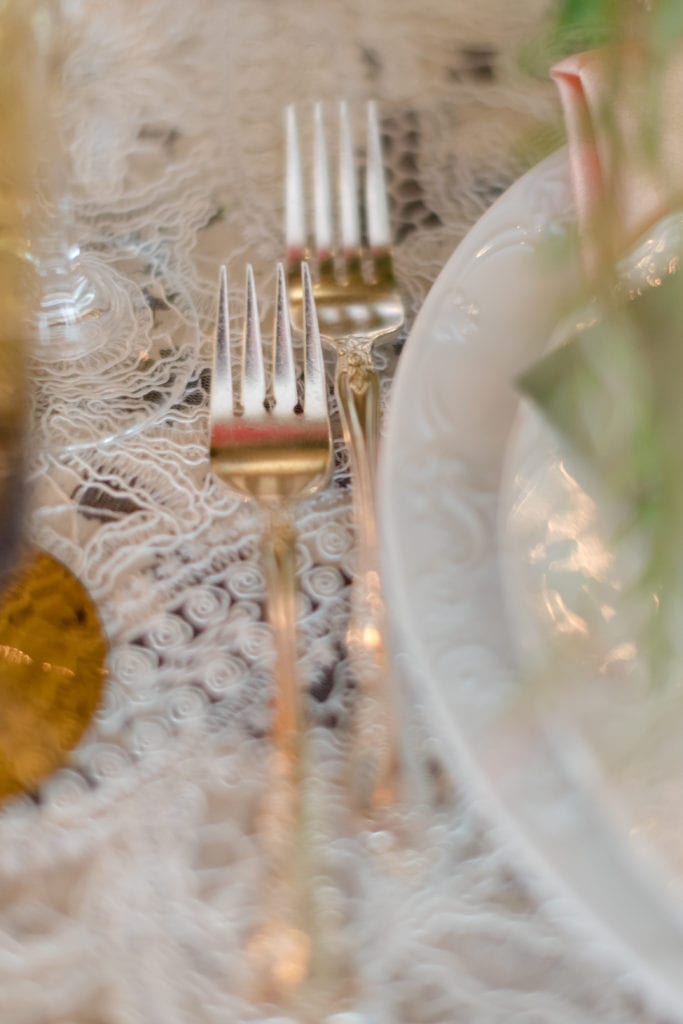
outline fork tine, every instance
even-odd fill
[[[295,106],[291,103],[286,109],[286,173],[285,196],[285,237],[288,271],[298,266],[304,256],[306,245],[306,225],[303,183],[297,119]]]
[[[325,371],[317,316],[310,273],[308,264],[304,262],[301,267],[304,316],[304,408],[306,416],[324,419],[328,418]]]
[[[275,414],[291,414],[297,403],[296,375],[293,357],[289,307],[287,299],[285,272],[282,263],[278,263],[277,274],[276,310],[273,341],[273,393],[275,400]]]
[[[246,275],[246,305],[242,349],[241,402],[244,416],[257,416],[264,413],[264,401],[266,393],[265,376],[257,300],[252,266],[248,264]]]
[[[387,249],[391,241],[391,237],[386,186],[383,163],[382,151],[376,103],[372,101],[367,104],[367,158],[365,192],[368,243],[371,249]]]
[[[347,254],[353,254],[359,249],[361,240],[358,198],[354,156],[349,122],[348,105],[344,100],[339,103],[339,194],[340,240],[343,251]]]
[[[218,309],[212,380],[210,396],[210,417],[211,423],[221,422],[233,417],[233,389],[230,350],[230,341],[227,268],[223,264],[220,271]]]
[[[329,259],[332,250],[333,240],[330,182],[322,103],[318,102],[314,107],[314,179],[313,183],[314,201],[314,227],[315,241],[318,259],[323,260]]]

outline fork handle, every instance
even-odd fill
[[[267,612],[273,633],[275,648],[275,703],[273,733],[277,745],[292,769],[297,769],[303,732],[301,701],[298,682],[296,631],[296,530],[290,512],[278,507],[269,510],[269,521],[263,544],[263,561],[267,587]]]
[[[338,354],[335,385],[344,438],[349,453],[354,521],[357,538],[357,562],[348,639],[356,671],[361,681],[356,748],[356,777],[353,781],[357,799],[366,809],[392,805],[397,801],[399,786],[399,727],[391,674],[385,643],[385,614],[378,556],[376,501],[376,480],[380,427],[380,398],[379,377],[373,365],[369,346],[352,340]]]
[[[269,522],[262,546],[267,586],[268,612],[276,647],[274,736],[276,755],[262,820],[268,825],[265,837],[270,849],[272,877],[264,896],[264,919],[250,944],[256,976],[253,997],[285,1009],[303,1024],[314,1024],[332,1014],[349,1009],[348,1000],[355,995],[357,985],[356,970],[351,948],[340,934],[342,924],[337,906],[322,898],[325,888],[336,884],[328,866],[322,836],[330,830],[324,814],[310,793],[314,764],[298,670],[296,635],[296,531],[292,515],[285,509],[278,507],[269,510]]]

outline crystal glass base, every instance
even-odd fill
[[[172,280],[139,254],[123,253],[106,257],[90,254],[80,256],[78,287],[68,292],[52,287],[39,312],[36,344],[29,372],[33,383],[32,442],[34,449],[63,452],[108,441],[136,431],[165,414],[179,399],[195,367],[199,330],[193,303],[181,280]]]
[[[121,287],[99,260],[80,255],[74,262],[56,260],[40,269],[43,286],[43,299],[37,317],[36,354],[41,361],[62,361],[87,355],[104,344],[112,319],[116,314],[116,301]]]

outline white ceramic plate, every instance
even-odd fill
[[[397,663],[405,668],[419,700],[422,696],[453,773],[465,772],[515,836],[545,882],[577,898],[585,917],[674,1008],[683,1000],[683,903],[675,870],[633,826],[629,779],[619,788],[600,761],[602,736],[586,736],[582,730],[591,689],[579,664],[576,678],[580,683],[575,702],[550,703],[516,668],[529,628],[544,628],[534,617],[537,589],[524,545],[538,536],[539,520],[528,536],[520,525],[519,501],[535,480],[550,503],[557,501],[557,487],[547,487],[544,464],[560,465],[551,441],[535,463],[528,460],[540,435],[532,422],[524,420],[512,431],[519,404],[514,382],[517,374],[542,354],[557,325],[578,302],[579,282],[566,151],[558,151],[517,182],[473,228],[442,271],[419,314],[403,354],[394,387],[384,452],[380,501],[387,600]],[[679,803],[680,777],[671,780],[675,803]],[[627,717],[631,725],[638,708],[631,699]],[[500,537],[513,542],[501,559]],[[603,696],[595,712],[608,706]],[[570,509],[576,514],[576,491]]]

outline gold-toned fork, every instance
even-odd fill
[[[355,161],[347,106],[343,101],[339,106],[337,211],[334,215],[322,104],[315,104],[313,119],[313,231],[308,232],[296,111],[290,106],[286,113],[286,176],[285,219],[287,286],[294,325],[303,328],[304,306],[299,272],[302,261],[310,259],[314,270],[314,293],[323,341],[336,352],[335,388],[351,471],[354,519],[357,538],[357,561],[349,644],[375,702],[370,714],[375,779],[371,787],[373,802],[388,802],[395,798],[398,748],[396,710],[385,646],[384,610],[379,569],[375,486],[380,430],[380,387],[372,356],[373,346],[393,339],[405,324],[405,307],[395,279],[391,246],[391,234],[379,126],[374,102],[367,105],[364,205],[359,202]],[[384,742],[377,745],[378,724],[381,720]]]
[[[303,399],[299,406],[284,270],[279,264],[272,355],[272,375],[268,381],[263,353],[253,269],[247,268],[246,304],[239,385],[234,387],[231,363],[227,272],[221,269],[216,340],[210,402],[210,459],[213,472],[229,486],[264,506],[268,520],[263,553],[268,591],[268,612],[276,647],[274,732],[277,742],[291,758],[302,733],[301,695],[298,680],[296,638],[295,554],[296,536],[290,505],[315,493],[328,482],[332,457],[332,442],[324,367],[308,266],[299,268],[302,281],[302,319],[304,335]]]
[[[355,967],[341,935],[337,905],[327,906],[321,894],[330,886],[320,836],[322,821],[307,795],[310,756],[304,699],[297,666],[295,566],[296,531],[290,505],[316,493],[328,481],[332,459],[332,440],[323,357],[308,266],[302,265],[303,393],[298,395],[284,268],[278,266],[271,374],[265,369],[253,272],[248,267],[240,374],[234,387],[231,362],[227,272],[223,266],[220,276],[216,340],[210,402],[210,461],[213,472],[228,486],[259,502],[266,512],[263,556],[268,592],[268,613],[276,647],[273,733],[276,740],[274,766],[260,819],[270,859],[269,885],[263,895],[263,917],[248,939],[247,950],[253,978],[249,998],[293,1013],[302,1024],[314,1024],[349,1005],[357,993]]]

